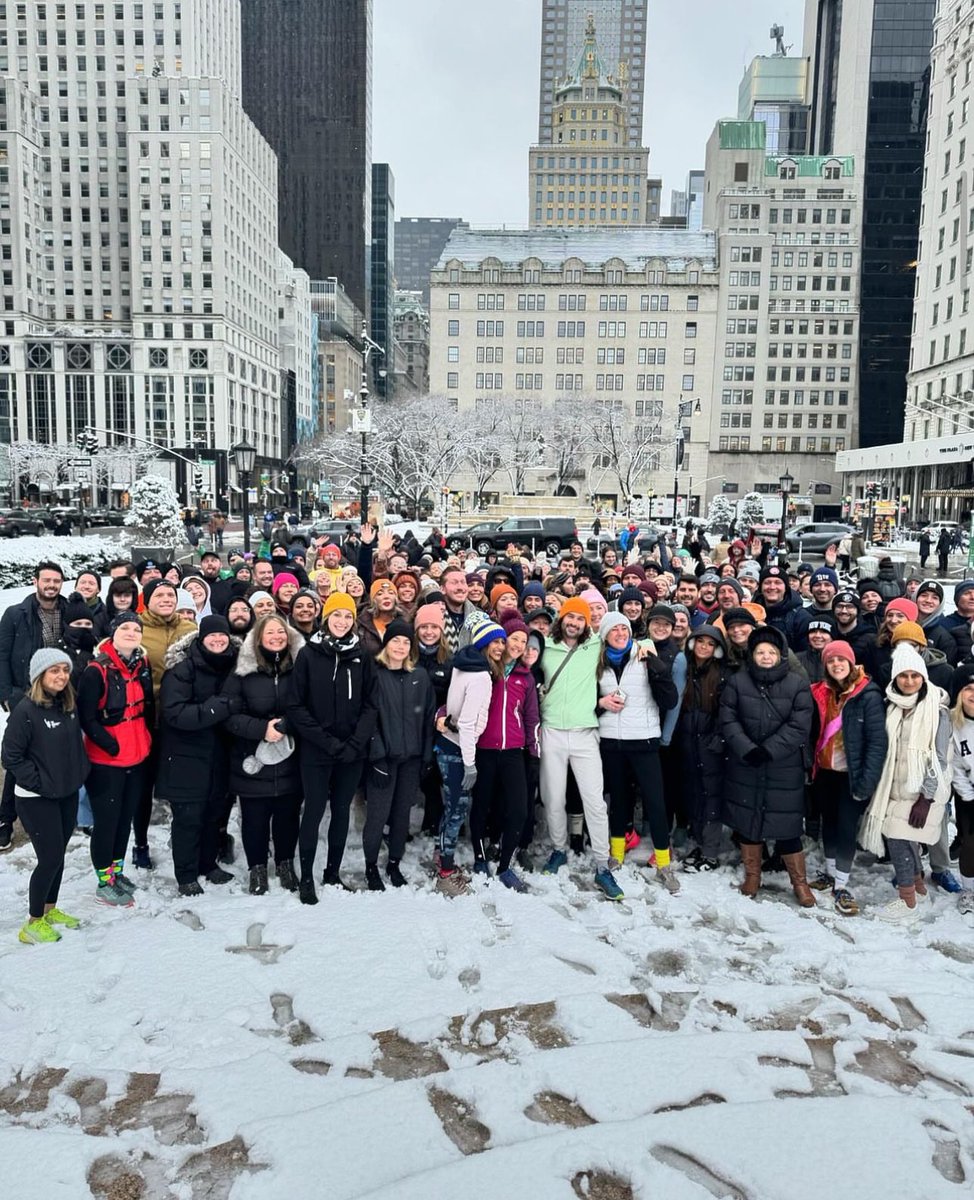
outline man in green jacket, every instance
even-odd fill
[[[554,848],[544,869],[545,873],[553,874],[566,864],[569,839],[566,805],[567,772],[570,765],[582,800],[596,867],[595,882],[609,899],[620,900],[624,894],[609,869],[609,840],[608,817],[604,797],[597,714],[598,687],[597,670],[601,646],[599,638],[591,634],[589,605],[575,596],[564,603],[547,641],[542,662],[545,679],[541,707],[540,787],[547,822]]]

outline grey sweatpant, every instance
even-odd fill
[[[598,730],[594,729],[580,729],[562,730],[544,726],[541,733],[540,778],[541,795],[549,831],[555,849],[568,852],[569,840],[566,801],[567,772],[570,765],[578,788],[591,841],[593,855],[598,871],[607,867],[609,856],[609,837],[608,814],[603,791],[603,779]]]

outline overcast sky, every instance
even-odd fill
[[[527,224],[527,151],[537,137],[541,0],[374,0],[374,70],[373,159],[391,163],[396,181],[396,209],[399,216],[459,216],[475,224]],[[670,189],[682,189],[689,168],[703,167],[706,142],[718,118],[736,116],[738,84],[752,56],[772,52],[768,31],[773,23],[783,23],[794,54],[800,53],[803,0],[650,0],[647,42],[647,76],[644,135],[651,150],[650,173],[664,177],[664,212],[668,213]]]

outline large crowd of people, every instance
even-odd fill
[[[854,584],[836,569],[839,547],[829,547],[823,566],[791,565],[761,538],[723,538],[713,548],[692,525],[641,550],[635,537],[589,558],[577,542],[555,562],[513,544],[503,554],[449,553],[436,529],[425,543],[364,527],[310,548],[274,543],[258,558],[206,550],[190,568],[151,560],[112,563],[106,580],[93,569],[66,583],[57,562],[38,563],[33,592],[0,617],[0,701],[9,714],[0,754],[6,775],[0,809],[0,850],[8,849],[19,818],[36,854],[21,942],[53,942],[79,921],[57,906],[67,844],[77,826],[88,833],[95,897],[104,906],[132,907],[140,872],[153,869],[149,824],[169,820],[173,870],[181,896],[234,880],[235,839],[228,829],[236,805],[251,894],[267,893],[271,863],[277,886],[314,905],[321,822],[329,816],[320,887],[349,887],[341,872],[355,797],[365,800],[362,846],[369,890],[409,886],[402,867],[414,806],[422,806],[430,875],[445,898],[465,895],[478,875],[523,893],[531,871],[585,870],[608,899],[620,899],[631,870],[645,871],[674,896],[692,875],[740,861],[742,894],[755,896],[767,871],[786,871],[798,905],[815,906],[815,890],[844,917],[859,913],[852,877],[857,851],[868,852],[859,870],[889,862],[897,891],[874,915],[893,924],[914,924],[930,886],[956,894],[961,912],[974,913],[974,578],[957,583],[949,616],[941,582],[918,577],[900,582],[891,562]],[[822,867],[809,879],[806,854]]]

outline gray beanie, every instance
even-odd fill
[[[46,647],[37,650],[32,656],[29,665],[29,679],[31,684],[35,683],[48,669],[59,664],[63,664],[71,668],[73,664],[69,655],[64,651],[55,647]]]
[[[268,599],[273,600],[273,598],[268,591],[259,590],[254,592],[248,597],[248,601],[253,609],[253,607],[255,602],[261,599]]]

